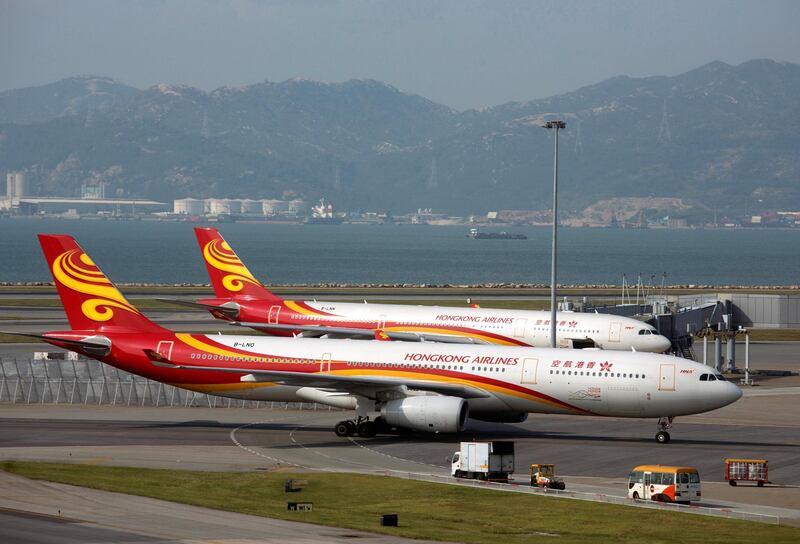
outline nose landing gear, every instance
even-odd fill
[[[656,441],[660,444],[665,444],[670,442],[670,434],[666,431],[671,428],[672,428],[673,416],[659,418],[657,425],[659,429],[655,436]]]

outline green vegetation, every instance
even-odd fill
[[[0,333],[0,343],[44,343],[32,338],[27,338],[20,336],[5,334]]]
[[[800,529],[716,518],[632,508],[624,506],[509,493],[367,475],[343,474],[236,473],[184,471],[22,462],[4,462],[1,469],[26,477],[156,498],[235,512],[391,534],[405,537],[467,542],[485,542],[501,540],[505,544],[528,542],[533,538],[554,535],[563,543],[669,541],[713,543],[747,542],[794,543],[800,539]],[[300,477],[308,480],[308,486],[301,492],[288,494],[282,489],[285,479]],[[286,501],[313,501],[313,512],[287,512]],[[379,514],[399,513],[400,528],[379,527]]]
[[[750,331],[751,341],[800,341],[800,329],[754,329]],[[744,341],[743,337],[739,335],[738,340],[740,341]]]

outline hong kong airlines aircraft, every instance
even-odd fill
[[[218,318],[274,335],[337,338],[373,338],[374,330],[380,329],[392,340],[510,345],[508,346],[550,346],[550,312],[472,308],[447,308],[443,307],[284,300],[267,290],[250,272],[215,228],[196,228],[195,231],[216,297],[193,302],[174,300],[170,302],[205,308]],[[584,348],[589,347],[613,350],[631,350],[662,353],[672,345],[667,338],[658,334],[654,328],[635,319],[603,314],[560,312],[557,316],[557,340],[560,347]]]
[[[468,418],[489,421],[521,422],[531,413],[543,413],[646,418],[659,418],[656,440],[668,443],[672,417],[709,411],[734,402],[741,396],[740,389],[709,368],[692,361],[661,354],[608,351],[382,341],[362,342],[339,339],[309,339],[174,333],[153,323],[130,304],[70,236],[61,235],[39,235],[40,241],[72,329],[32,336],[142,376],[190,390],[243,399],[283,401],[312,401],[355,411],[355,418],[336,423],[335,434],[369,436],[393,428],[438,432],[461,432]],[[378,330],[379,339],[388,338]]]

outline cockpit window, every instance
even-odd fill
[[[708,381],[708,374],[701,374],[699,379],[701,380],[699,381]]]
[[[716,381],[716,378],[714,374],[709,374],[708,381]]]
[[[722,381],[726,381],[725,377],[723,375],[719,374],[715,374],[717,380]]]
[[[638,333],[640,335],[650,335],[654,333],[649,329],[640,329]]]

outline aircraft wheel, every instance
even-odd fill
[[[659,431],[656,435],[655,437],[657,442],[661,444],[664,444],[669,443],[670,439],[670,435],[668,432],[664,431]]]
[[[352,434],[350,430],[352,423],[348,421],[339,421],[335,426],[334,430],[336,435],[340,437],[346,437]]]
[[[357,425],[357,432],[359,436],[364,437],[371,437],[375,436],[376,432],[375,426],[374,422],[367,420],[368,421],[363,421]]]
[[[379,416],[373,420],[375,427],[375,432],[379,433],[382,432],[386,432],[391,429],[382,416]]]

